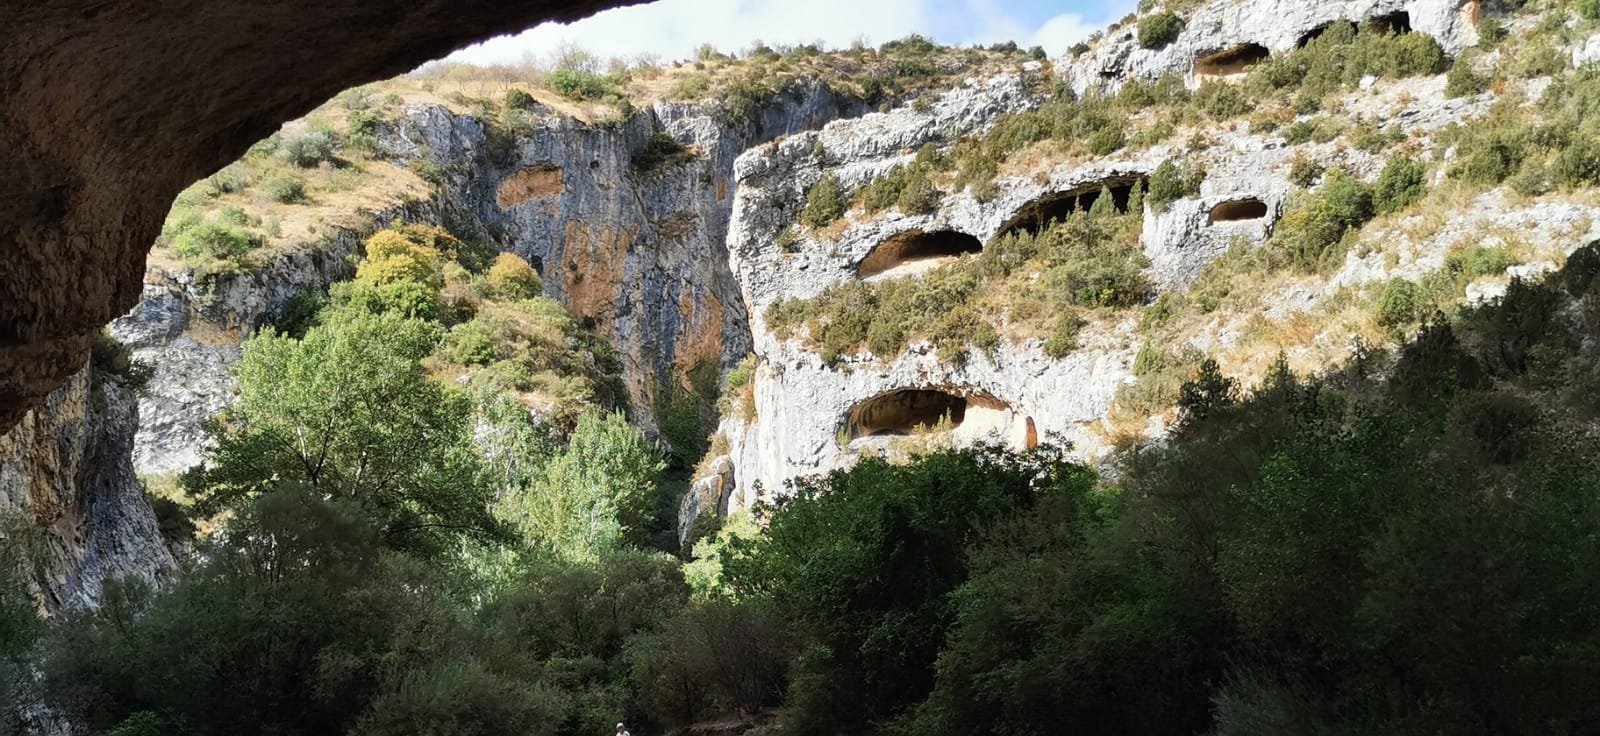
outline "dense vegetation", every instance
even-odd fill
[[[1410,209],[1428,196],[1429,166],[1399,154],[1372,183],[1309,164],[1292,175],[1303,186],[1265,246],[1229,250],[1190,292],[1151,301],[1138,239],[1142,212],[1194,194],[1204,174],[1175,160],[1154,172],[1123,213],[1106,190],[1089,210],[1013,233],[925,278],[839,286],[810,301],[776,303],[765,317],[779,334],[806,334],[830,362],[865,349],[889,358],[915,339],[930,339],[947,361],[999,345],[996,324],[1047,336],[1047,352],[1068,354],[1085,320],[1140,306],[1151,342],[1137,357],[1131,394],[1179,404],[1171,436],[1127,451],[1104,478],[1058,449],[937,451],[901,465],[877,459],[798,484],[782,500],[698,533],[690,554],[677,547],[665,453],[618,413],[617,356],[549,297],[529,263],[425,226],[398,226],[369,238],[355,278],[244,345],[237,405],[212,428],[216,450],[185,482],[189,514],[204,522],[181,572],[160,589],[113,581],[99,610],[75,612],[46,632],[25,589],[35,545],[15,530],[0,545],[0,703],[16,703],[36,682],[48,703],[96,732],[120,736],[240,734],[601,734],[622,719],[644,734],[723,717],[768,734],[1320,734],[1589,733],[1600,720],[1600,466],[1600,245],[1578,249],[1547,283],[1512,282],[1502,303],[1452,310],[1464,285],[1516,261],[1505,246],[1476,244],[1450,251],[1434,274],[1384,283],[1372,297],[1378,321],[1404,342],[1391,354],[1360,344],[1350,362],[1314,379],[1293,375],[1282,358],[1256,387],[1243,387],[1198,352],[1159,344],[1160,324],[1182,310],[1207,313],[1269,272],[1324,272],[1344,257],[1365,222]],[[931,148],[858,193],[826,177],[807,196],[806,226],[826,228],[853,207],[921,212],[937,204],[939,169],[955,166],[962,184],[983,187],[1012,153],[1042,142],[1089,154],[1147,142],[1182,119],[1224,120],[1249,113],[1236,88],[1209,85],[1193,95],[1166,79],[1108,99],[1057,99],[945,154]],[[1457,181],[1537,193],[1600,183],[1590,136],[1594,73],[1559,80],[1532,110],[1503,101],[1485,123],[1447,134]],[[1242,88],[1307,115],[1364,75],[1436,74],[1448,63],[1429,40],[1335,27],[1304,50],[1254,70]],[[179,251],[234,263],[262,245],[256,227],[232,214],[184,219],[169,233]],[[626,74],[573,67],[547,83],[565,97],[615,103]],[[275,166],[327,170],[340,146],[313,133],[274,144]],[[1154,127],[1128,135],[1115,117],[1147,98],[1166,104]],[[727,408],[748,412],[751,361],[727,377]],[[1182,32],[1154,15],[1140,25],[1140,41],[1156,48]],[[268,189],[277,203],[301,203],[310,195],[287,174]],[[1344,135],[1336,128],[1305,121],[1282,129],[1288,139]],[[647,169],[682,153],[659,140],[635,163]],[[883,51],[901,65],[935,55],[911,43]],[[110,344],[97,347],[96,362],[127,362]],[[1461,63],[1451,86],[1479,86]]]
[[[74,615],[36,646],[27,610],[1,599],[8,663],[36,652],[51,702],[107,733],[593,733],[622,718],[645,728],[673,728],[723,714],[773,712],[781,733],[998,734],[1050,730],[1134,733],[1577,733],[1596,718],[1600,548],[1592,526],[1600,507],[1596,338],[1600,336],[1600,247],[1588,247],[1545,284],[1514,282],[1504,302],[1430,320],[1394,356],[1367,351],[1320,379],[1298,378],[1281,364],[1248,392],[1207,361],[1180,388],[1181,421],[1167,442],[1133,449],[1106,480],[1049,447],[1022,454],[990,449],[934,452],[904,466],[876,460],[798,484],[791,495],[699,543],[693,564],[658,550],[645,530],[660,457],[621,420],[588,412],[567,435],[526,422],[483,455],[451,441],[420,453],[407,439],[420,423],[442,441],[440,420],[468,402],[418,375],[424,322],[336,303],[301,340],[271,335],[252,345],[240,376],[245,395],[220,452],[194,483],[233,514],[165,590],[113,584],[102,610]],[[394,377],[385,415],[364,415],[343,397],[366,392],[368,374]],[[347,414],[361,416],[361,432],[322,442],[290,441]],[[314,447],[326,474],[309,475],[284,455]],[[262,481],[240,496],[220,479],[253,467]]]

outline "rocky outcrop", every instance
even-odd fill
[[[765,327],[764,311],[777,300],[812,297],[830,286],[858,278],[859,265],[883,243],[912,232],[959,232],[988,242],[1035,199],[1105,180],[1142,176],[1164,160],[1162,154],[1084,167],[1065,167],[1045,175],[1002,179],[997,198],[984,202],[966,193],[947,195],[934,213],[909,216],[893,210],[876,217],[852,217],[835,235],[810,232],[788,242],[778,236],[795,222],[808,188],[830,172],[847,188],[857,188],[911,158],[923,143],[947,144],[966,134],[980,132],[1002,114],[1032,107],[1037,100],[1025,75],[971,81],[921,110],[903,109],[830,124],[819,132],[796,136],[746,154],[737,164],[737,195],[728,242],[734,270],[751,313],[759,366],[755,378],[756,420],[728,419],[721,430],[730,440],[734,494],[707,494],[736,509],[782,489],[789,480],[843,466],[863,452],[883,450],[884,441],[873,429],[854,431],[862,406],[899,391],[918,390],[950,397],[963,415],[954,436],[961,442],[993,441],[1023,447],[1045,438],[1076,443],[1092,454],[1099,443],[1089,428],[1108,412],[1118,386],[1129,377],[1133,352],[1112,339],[1087,338],[1084,349],[1062,361],[1045,356],[1040,340],[1008,345],[957,364],[941,361],[929,344],[914,345],[899,357],[850,356],[831,366],[796,339],[782,340]]]
[[[1272,54],[1291,52],[1310,37],[1336,22],[1385,22],[1399,31],[1402,27],[1431,36],[1452,56],[1477,42],[1476,24],[1481,0],[1264,0],[1258,1],[1214,0],[1184,16],[1184,28],[1175,41],[1159,49],[1145,49],[1139,45],[1137,23],[1130,23],[1109,34],[1100,43],[1080,55],[1063,59],[1056,70],[1079,95],[1092,90],[1111,91],[1132,80],[1152,80],[1170,73],[1186,77],[1192,85],[1201,82],[1207,59],[1256,46]],[[1235,72],[1243,68],[1237,63],[1221,69]]]
[[[112,324],[113,334],[157,369],[141,402],[143,422],[134,458],[141,473],[172,473],[194,466],[204,454],[204,423],[228,406],[233,384],[228,369],[238,358],[240,341],[278,318],[296,293],[326,293],[330,285],[350,277],[363,240],[374,230],[396,221],[441,223],[462,234],[482,238],[538,266],[547,291],[617,344],[635,417],[650,430],[658,392],[697,366],[728,367],[751,350],[748,318],[728,264],[725,241],[733,200],[731,182],[734,158],[753,145],[865,111],[861,102],[837,98],[825,85],[801,83],[760,110],[754,120],[729,122],[715,104],[659,103],[617,125],[590,124],[545,109],[531,109],[531,126],[510,135],[473,114],[457,113],[439,104],[415,105],[384,131],[380,146],[402,162],[433,161],[449,173],[433,198],[375,214],[367,227],[339,230],[325,240],[282,248],[261,267],[198,284],[188,271],[150,270],[139,305]],[[650,166],[636,156],[664,131],[686,149]]]
[[[8,430],[78,368],[100,327],[134,306],[141,294],[144,258],[174,197],[186,186],[238,157],[283,122],[299,117],[343,89],[403,72],[467,43],[550,20],[569,20],[631,0],[364,0],[336,3],[290,0],[265,4],[243,0],[181,0],[154,5],[75,0],[44,0],[0,6],[7,42],[0,50],[0,158],[7,173],[0,185],[0,242],[7,243],[6,268],[0,271],[0,431]]]
[[[36,591],[47,611],[96,605],[105,582],[122,576],[154,580],[175,567],[174,559],[160,536],[156,521],[130,460],[137,421],[137,405],[131,390],[118,378],[84,366],[0,439],[0,515],[17,519],[42,531],[44,558]]]
[[[206,450],[204,426],[230,404],[233,386],[231,367],[238,359],[242,340],[282,318],[296,294],[325,294],[333,283],[352,278],[363,241],[375,231],[396,222],[435,221],[443,217],[435,201],[408,202],[372,215],[364,225],[338,228],[322,240],[275,250],[261,266],[200,281],[191,271],[153,268],[147,272],[141,299],[131,311],[110,323],[112,336],[132,349],[134,356],[152,366],[153,372],[139,398],[139,430],[134,449],[134,467],[142,474],[178,473],[198,463]]]
[[[730,121],[715,103],[659,103],[613,126],[584,123],[570,117],[537,111],[530,129],[517,134],[508,151],[494,151],[485,121],[436,106],[412,108],[396,133],[414,144],[415,156],[430,156],[449,172],[444,196],[450,207],[473,218],[453,226],[487,234],[503,250],[517,253],[539,268],[546,290],[578,317],[613,337],[623,361],[623,377],[637,418],[650,429],[659,394],[698,366],[728,367],[750,351],[750,333],[744,305],[729,267],[725,240],[733,204],[733,166],[738,154],[774,138],[816,128],[834,119],[864,113],[862,102],[838,98],[825,84],[799,83],[762,108],[753,120]],[[663,132],[685,149],[654,162],[639,156]]]

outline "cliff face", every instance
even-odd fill
[[[112,4],[83,0],[43,0],[0,6],[0,26],[8,30],[8,42],[0,51],[0,97],[7,101],[0,142],[8,175],[0,183],[0,241],[7,243],[7,268],[0,272],[0,431],[5,431],[77,369],[101,326],[131,307],[140,296],[144,257],[160,231],[163,215],[180,189],[231,161],[286,120],[297,118],[344,88],[405,71],[467,43],[549,20],[568,20],[627,3],[623,0],[442,0],[327,3],[295,0],[266,4],[236,0],[182,0],[157,6]]]
[[[729,265],[725,240],[733,204],[733,162],[742,152],[765,141],[863,112],[861,103],[840,99],[822,84],[800,86],[760,110],[755,119],[730,123],[715,104],[660,103],[611,126],[591,124],[545,109],[530,109],[532,124],[508,142],[494,139],[493,123],[436,103],[414,105],[383,131],[381,147],[412,167],[429,160],[448,173],[433,198],[374,213],[366,227],[338,230],[323,240],[285,249],[258,268],[199,284],[188,270],[151,267],[139,304],[112,324],[112,333],[157,369],[140,401],[141,422],[134,464],[143,473],[179,473],[199,462],[205,452],[203,424],[228,406],[233,385],[229,369],[238,358],[240,341],[281,317],[296,293],[325,294],[331,284],[351,277],[365,236],[394,222],[435,222],[522,256],[539,269],[547,292],[613,339],[623,359],[623,376],[636,417],[650,429],[659,393],[681,382],[690,370],[730,366],[752,349],[748,318]],[[672,136],[685,150],[649,167],[636,158],[659,132]]]
[[[325,239],[281,252],[258,269],[198,283],[192,272],[155,267],[148,270],[141,298],[132,311],[113,321],[109,328],[115,338],[132,348],[136,357],[152,366],[154,372],[138,399],[138,433],[133,449],[134,467],[142,474],[178,473],[198,463],[206,450],[204,424],[228,406],[233,385],[230,369],[239,356],[240,341],[284,316],[292,298],[301,293],[324,294],[332,283],[351,278],[364,238],[395,221],[431,221],[440,217],[434,202],[411,202],[374,215],[366,226],[336,230]]]
[[[48,610],[96,605],[105,582],[122,576],[154,580],[175,567],[175,561],[160,535],[157,524],[132,465],[132,447],[138,424],[137,404],[131,391],[117,378],[85,366],[0,439],[0,514],[32,523],[43,531],[45,557],[37,592]]]
[[[727,368],[751,350],[749,319],[729,265],[725,238],[734,201],[733,166],[741,152],[777,137],[816,128],[831,120],[864,112],[861,103],[838,98],[825,86],[815,83],[794,88],[762,109],[754,120],[729,122],[714,104],[659,103],[610,128],[538,111],[532,130],[518,135],[509,154],[492,155],[483,121],[434,106],[413,109],[397,133],[404,139],[426,143],[427,153],[450,172],[444,194],[450,210],[471,216],[470,223],[452,222],[454,229],[483,232],[503,250],[517,253],[539,268],[547,292],[614,339],[623,360],[623,376],[637,418],[651,426],[660,392],[680,383],[694,368]],[[651,165],[638,157],[656,135],[665,133],[686,150]]]
[[[1090,325],[1065,357],[1048,356],[1043,338],[1015,335],[962,361],[942,360],[931,343],[914,343],[899,356],[845,355],[828,364],[802,334],[778,334],[766,324],[765,311],[779,301],[812,298],[837,285],[891,278],[920,278],[932,261],[897,270],[885,255],[931,233],[958,239],[975,253],[1041,204],[1069,193],[1094,193],[1150,178],[1164,161],[1183,160],[1207,173],[1195,191],[1144,209],[1140,245],[1149,264],[1144,273],[1156,293],[1181,293],[1233,245],[1258,246],[1269,239],[1298,186],[1289,180],[1296,162],[1341,169],[1367,182],[1376,179],[1391,155],[1332,142],[1287,143],[1281,135],[1233,124],[1103,156],[1013,162],[982,201],[967,190],[944,194],[934,212],[908,216],[895,207],[875,215],[852,209],[841,222],[821,230],[797,226],[808,190],[828,174],[847,192],[858,192],[897,166],[911,164],[920,145],[947,146],[970,134],[982,135],[1002,114],[1030,108],[1043,98],[1020,79],[1003,77],[951,91],[934,105],[844,121],[746,153],[736,166],[736,201],[729,236],[730,257],[752,319],[755,353],[753,416],[725,418],[721,430],[730,448],[685,502],[683,517],[750,504],[795,478],[846,466],[863,453],[893,451],[892,435],[908,435],[948,414],[957,425],[944,442],[993,442],[1023,449],[1041,441],[1067,442],[1088,459],[1108,455],[1109,418],[1120,389],[1136,381],[1134,362],[1143,341],[1137,313]],[[1449,53],[1475,41],[1476,2],[1388,1],[1320,3],[1228,1],[1197,9],[1176,41],[1159,51],[1139,48],[1132,27],[1112,34],[1074,59],[1060,60],[1054,73],[1078,92],[1105,91],[1176,71],[1193,88],[1215,76],[1239,78],[1243,67],[1211,75],[1205,56],[1254,43],[1269,53],[1294,50],[1301,40],[1334,22],[1393,23],[1393,29],[1430,34]],[[1420,280],[1473,225],[1463,222],[1399,255],[1357,248],[1333,277],[1286,279],[1284,284],[1259,284],[1267,311],[1200,320],[1179,344],[1157,347],[1226,351],[1273,319],[1291,321],[1339,299],[1348,290],[1398,275]],[[1492,98],[1447,98],[1442,76],[1364,85],[1333,111],[1359,119],[1382,119],[1424,151],[1441,129],[1486,112]],[[1338,353],[1349,336],[1330,330],[1303,343],[1285,342],[1281,350],[1299,361]],[[1499,200],[1450,217],[1480,223],[1519,221],[1514,204]],[[1154,416],[1140,434],[1159,437],[1165,420]],[[1580,236],[1557,250],[1587,242]],[[1411,237],[1391,232],[1392,243]]]
[[[1269,0],[1246,2],[1215,0],[1190,13],[1177,40],[1160,48],[1148,49],[1139,45],[1137,23],[1113,30],[1098,44],[1078,56],[1063,57],[1056,70],[1078,94],[1093,90],[1113,90],[1132,80],[1153,80],[1171,72],[1188,77],[1192,83],[1207,77],[1221,77],[1239,70],[1227,64],[1232,53],[1246,48],[1264,55],[1287,53],[1336,22],[1370,22],[1390,24],[1394,30],[1411,30],[1431,36],[1452,56],[1477,41],[1476,22],[1480,13],[1480,0]]]

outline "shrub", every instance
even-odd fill
[[[202,223],[182,232],[174,238],[172,247],[175,253],[186,259],[208,257],[223,260],[233,259],[244,255],[260,245],[259,237],[236,227],[211,223]]]
[[[822,177],[806,194],[806,204],[800,215],[801,222],[811,228],[822,228],[839,219],[845,213],[845,194],[842,186],[836,176],[830,172]]]
[[[1078,348],[1078,336],[1085,323],[1083,319],[1075,313],[1069,312],[1061,316],[1042,347],[1047,356],[1057,359],[1065,358]]]
[[[498,297],[510,299],[529,299],[542,293],[542,283],[537,273],[527,261],[514,253],[499,253],[486,274],[487,283]]]
[[[649,171],[663,164],[684,153],[686,149],[671,134],[664,132],[654,133],[642,149],[633,155],[631,163],[634,167],[643,171]]]
[[[517,88],[512,88],[505,93],[504,98],[504,105],[509,108],[524,109],[528,109],[536,107],[538,103],[532,95],[523,89]]]
[[[287,174],[270,179],[263,184],[263,192],[274,201],[285,204],[304,202],[307,198],[304,180],[296,176]]]
[[[1325,168],[1322,164],[1314,159],[1302,155],[1298,155],[1292,160],[1289,175],[1290,182],[1298,186],[1308,188],[1314,185],[1323,175]]]
[[[1162,163],[1150,176],[1146,203],[1158,212],[1164,212],[1171,204],[1180,198],[1197,195],[1204,178],[1204,173],[1185,162],[1177,163],[1169,160]]]
[[[250,183],[247,173],[239,164],[235,163],[225,167],[203,181],[203,192],[210,197],[216,197],[244,190]]]
[[[922,167],[915,167],[909,174],[896,200],[897,207],[906,214],[928,214],[937,209],[944,194],[932,184]]]
[[[1475,72],[1470,63],[1464,58],[1455,60],[1447,74],[1446,96],[1450,98],[1456,98],[1479,95],[1489,89],[1489,80]]]
[[[1270,242],[1277,252],[1274,258],[1303,272],[1314,272],[1332,265],[1345,252],[1341,245],[1345,235],[1371,218],[1375,212],[1370,187],[1339,169],[1331,171],[1321,188],[1312,192],[1305,192],[1292,199]]]
[[[1580,17],[1590,20],[1600,20],[1600,0],[1577,0],[1577,6]]]
[[[285,137],[278,150],[286,160],[295,165],[304,168],[312,168],[324,162],[334,162],[335,144],[332,134],[326,131],[315,130]]]
[[[1426,165],[1420,161],[1406,156],[1401,156],[1391,160],[1382,173],[1373,188],[1371,196],[1376,212],[1380,214],[1391,214],[1407,208],[1421,199],[1425,193],[1427,169]]]
[[[1163,11],[1146,17],[1140,21],[1137,32],[1139,45],[1145,49],[1156,50],[1166,47],[1178,38],[1184,27],[1184,21],[1172,11]]]
[[[1386,283],[1378,298],[1375,318],[1380,325],[1393,330],[1415,323],[1423,316],[1423,299],[1421,291],[1416,284],[1405,279],[1395,278]]]
[[[448,172],[443,165],[432,159],[420,159],[415,164],[415,170],[419,178],[435,186],[442,186],[447,180]]]
[[[611,79],[589,71],[574,69],[557,69],[549,74],[544,81],[547,86],[561,96],[580,101],[607,101],[621,96],[621,90]]]

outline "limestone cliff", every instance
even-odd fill
[[[1184,161],[1206,174],[1193,190],[1144,210],[1140,242],[1154,299],[1168,292],[1197,303],[1188,290],[1230,247],[1257,248],[1269,240],[1296,194],[1311,187],[1293,181],[1296,169],[1338,169],[1368,183],[1377,180],[1394,153],[1341,141],[1287,139],[1283,131],[1264,125],[1224,124],[1095,156],[1050,156],[1036,149],[1008,164],[982,198],[961,187],[940,192],[938,205],[924,215],[850,208],[841,221],[822,229],[797,225],[810,189],[828,175],[846,192],[860,192],[899,166],[910,166],[925,143],[949,152],[967,136],[979,138],[1003,116],[1041,104],[1047,96],[1017,79],[998,78],[951,91],[934,104],[844,121],[749,152],[739,160],[728,251],[752,318],[756,362],[749,415],[724,418],[727,447],[684,504],[683,517],[746,505],[795,478],[846,466],[862,453],[892,450],[893,439],[953,418],[947,443],[997,442],[1020,448],[1045,440],[1070,442],[1085,458],[1105,457],[1119,431],[1111,417],[1120,392],[1139,381],[1134,360],[1157,339],[1156,352],[1191,350],[1220,357],[1225,369],[1251,383],[1276,352],[1300,370],[1316,370],[1342,358],[1362,329],[1351,328],[1352,301],[1368,300],[1390,278],[1422,283],[1478,232],[1489,248],[1514,243],[1532,263],[1492,272],[1452,299],[1483,299],[1503,291],[1506,278],[1546,268],[1599,234],[1588,202],[1525,202],[1494,192],[1457,211],[1408,215],[1364,234],[1334,274],[1286,275],[1252,285],[1251,308],[1185,315],[1183,325],[1148,335],[1139,309],[1091,321],[1066,356],[1047,356],[1044,338],[1023,333],[1002,338],[1000,347],[950,362],[924,340],[891,357],[859,352],[825,360],[805,334],[779,334],[764,317],[776,303],[812,298],[838,285],[918,277],[967,253],[977,253],[1029,217],[1042,221],[1058,205],[1109,190],[1122,202],[1165,162]],[[1193,10],[1176,41],[1160,49],[1139,49],[1132,27],[1113,32],[1053,69],[1071,87],[1090,96],[1175,73],[1193,90],[1205,81],[1240,82],[1247,66],[1301,44],[1336,22],[1362,23],[1387,33],[1427,33],[1449,54],[1476,42],[1478,3],[1386,0],[1335,3],[1227,2]],[[1387,130],[1410,151],[1429,151],[1454,127],[1486,114],[1494,95],[1451,97],[1442,74],[1389,81],[1370,79],[1319,112]],[[1266,52],[1233,68],[1210,67],[1209,54],[1259,44]],[[1151,416],[1137,436],[1159,437],[1169,417]],[[1512,93],[1537,99],[1549,82],[1534,80]],[[1310,126],[1315,114],[1286,118]]]
[[[1432,36],[1452,56],[1476,42],[1480,0],[1259,0],[1248,2],[1214,0],[1185,15],[1183,29],[1175,41],[1158,48],[1143,48],[1138,41],[1137,23],[1110,30],[1100,43],[1058,61],[1057,71],[1079,94],[1093,90],[1112,90],[1131,80],[1151,80],[1170,73],[1186,76],[1191,83],[1238,74],[1248,65],[1271,55],[1292,51],[1336,23],[1376,23],[1389,25],[1394,30],[1414,31]]]
[[[486,233],[501,250],[515,252],[539,268],[547,291],[577,316],[612,336],[623,358],[623,376],[637,418],[650,427],[661,391],[670,391],[698,366],[728,367],[750,351],[748,317],[728,263],[725,239],[733,206],[733,166],[738,154],[765,141],[814,128],[837,118],[862,113],[862,103],[840,97],[815,81],[797,86],[762,108],[752,121],[730,121],[715,103],[659,103],[612,127],[589,124],[556,113],[539,114],[531,130],[518,135],[510,151],[497,156],[489,148],[484,121],[434,106],[411,109],[397,132],[401,137],[427,144],[422,148],[449,172],[443,196],[452,210],[469,214],[472,221],[454,226]],[[641,155],[658,133],[667,135],[685,150],[659,162],[646,163]]]
[[[42,529],[44,558],[36,591],[46,609],[54,611],[97,604],[104,583],[123,576],[154,580],[176,567],[131,463],[134,434],[138,426],[137,405],[123,379],[85,366],[0,439],[0,515],[16,518]]]
[[[522,256],[537,267],[549,293],[614,340],[623,358],[623,375],[637,419],[651,429],[659,391],[672,390],[696,367],[725,368],[750,351],[748,318],[729,267],[724,241],[733,202],[731,182],[734,158],[756,144],[864,111],[862,103],[840,97],[815,81],[794,87],[748,120],[730,120],[715,103],[658,103],[611,125],[594,124],[541,106],[531,110],[532,125],[509,135],[481,116],[437,103],[408,104],[402,116],[383,127],[379,147],[404,166],[438,165],[446,173],[430,197],[373,213],[362,226],[341,228],[319,240],[282,247],[258,267],[201,282],[188,268],[152,265],[138,306],[112,324],[113,333],[157,369],[141,402],[142,423],[135,452],[136,468],[145,473],[177,473],[197,463],[204,453],[204,422],[228,406],[232,384],[228,369],[237,358],[239,341],[279,318],[297,293],[325,294],[331,284],[350,277],[363,239],[375,229],[397,221],[432,222]],[[658,134],[670,135],[684,151],[647,166],[640,155]]]

